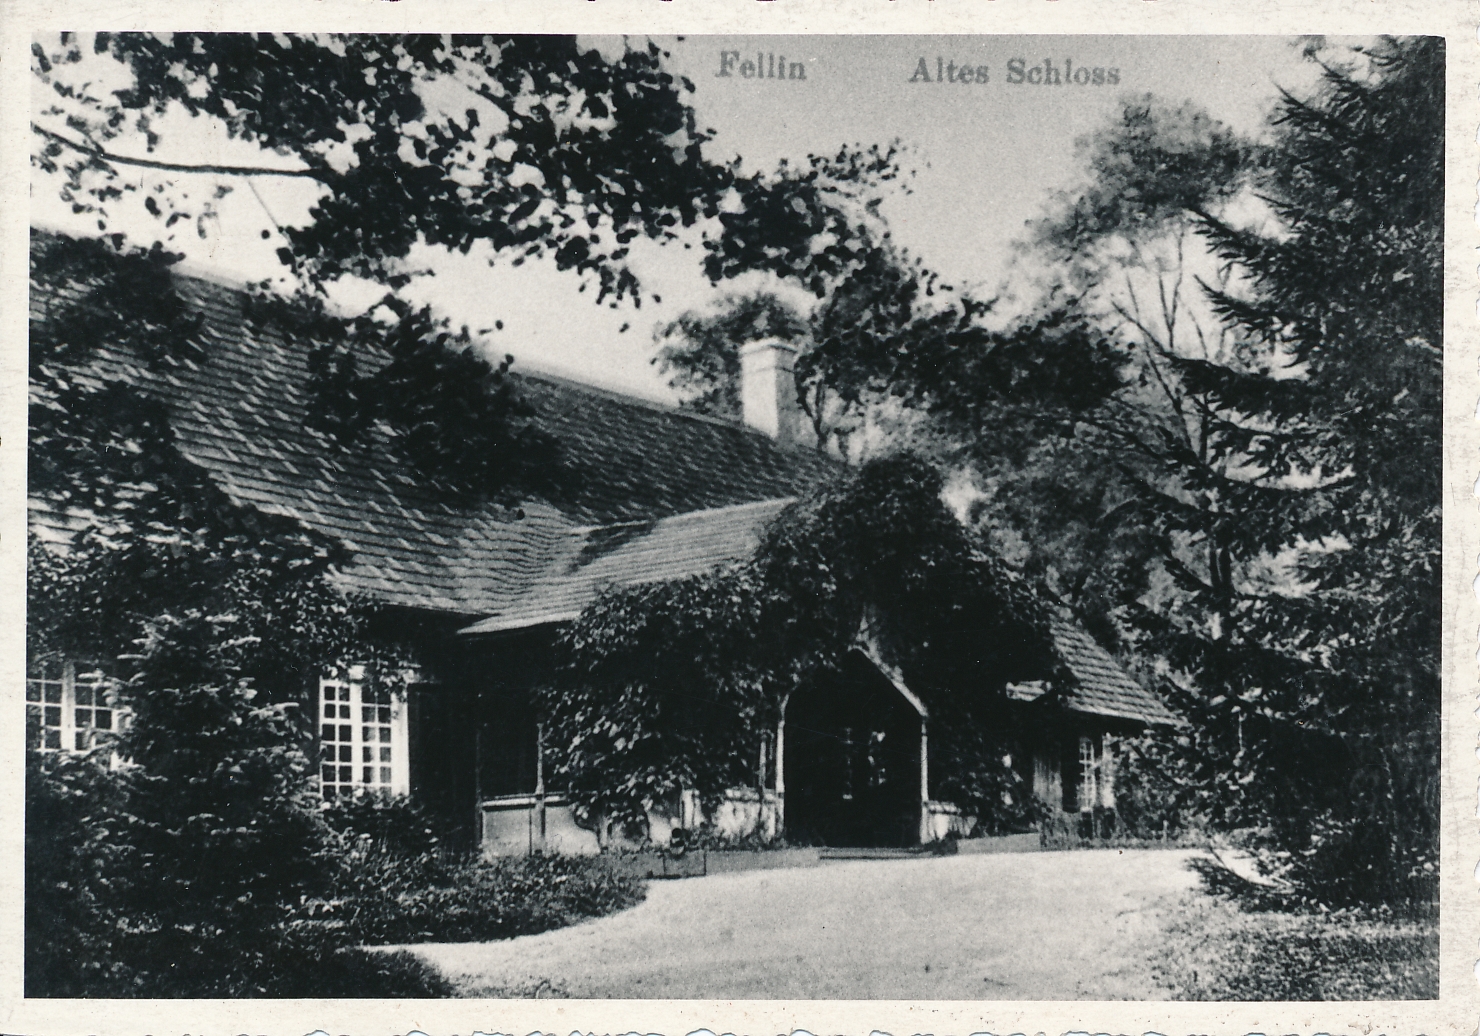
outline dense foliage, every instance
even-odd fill
[[[139,765],[112,766],[96,756],[34,753],[28,758],[27,817],[26,991],[29,996],[194,997],[410,997],[451,995],[452,990],[434,969],[410,954],[366,951],[364,945],[497,939],[545,931],[628,907],[641,900],[643,885],[591,858],[535,857],[488,862],[443,847],[426,819],[404,802],[365,799],[326,811],[305,807],[292,793],[264,801],[239,770],[263,759],[241,752],[221,760],[236,813],[182,815],[168,784]],[[224,799],[219,789],[203,788],[196,799],[218,809]],[[158,818],[175,816],[174,830]]]
[[[72,33],[32,45],[32,72],[51,100],[32,123],[35,167],[61,177],[61,196],[122,250],[125,236],[113,229],[120,206],[142,205],[166,239],[193,222],[202,228],[233,180],[286,176],[313,182],[320,193],[306,225],[275,226],[286,242],[278,256],[300,285],[293,309],[263,307],[285,332],[304,335],[317,351],[311,382],[324,423],[352,444],[366,426],[382,420],[423,475],[479,496],[542,487],[553,444],[530,430],[524,405],[505,377],[511,358],[490,364],[471,339],[398,294],[421,273],[422,249],[522,262],[543,257],[596,282],[596,302],[641,304],[643,293],[628,264],[634,241],[673,242],[686,231],[702,243],[704,272],[716,282],[756,269],[785,274],[820,294],[877,248],[859,217],[878,204],[877,189],[902,177],[895,147],[856,146],[749,176],[703,155],[711,133],[698,127],[686,97],[694,85],[669,73],[657,44],[633,45],[611,59],[569,37],[534,36],[196,33]],[[259,148],[261,164],[230,166],[130,157],[124,141],[156,150],[172,117],[218,120],[229,136]],[[371,282],[393,293],[371,313],[345,319],[323,304],[324,288],[347,278]],[[126,172],[140,166],[172,177],[148,190]],[[216,196],[201,199],[200,176],[216,178]],[[121,75],[126,85],[100,90]]]
[[[1312,97],[1282,99],[1267,140],[1247,140],[1195,107],[1129,97],[1114,122],[1082,141],[1085,181],[1057,198],[1022,250],[1030,307],[1015,313],[942,290],[888,249],[823,286],[821,305],[781,321],[755,299],[669,328],[663,360],[701,404],[732,399],[738,346],[780,322],[803,351],[797,387],[805,400],[809,377],[846,400],[901,400],[930,417],[915,441],[974,478],[978,528],[998,552],[1065,599],[1097,637],[1139,655],[1142,669],[1193,722],[1189,729],[1139,745],[1131,768],[1136,826],[1236,831],[1270,872],[1321,901],[1424,899],[1433,894],[1437,830],[1443,69],[1442,40],[1386,40],[1348,60],[1315,48],[1326,74]],[[832,332],[819,329],[831,309],[841,315]]]
[[[990,495],[981,510],[992,537],[1067,596],[1095,630],[1134,648],[1193,725],[1148,752],[1146,775],[1173,818],[1243,833],[1269,870],[1324,901],[1425,898],[1433,893],[1437,828],[1442,175],[1442,41],[1384,41],[1350,66],[1331,64],[1315,97],[1283,99],[1268,144],[1250,145],[1201,113],[1140,98],[1127,103],[1119,121],[1084,143],[1089,180],[1037,229],[1036,255],[1056,272],[1047,286],[1119,342],[1129,358],[1122,385],[1101,404],[1082,410],[1072,446],[1045,441],[1008,465],[990,457],[977,463]],[[947,399],[944,414],[969,443],[972,426]]]
[[[993,304],[953,290],[928,269],[864,225],[858,232],[866,244],[838,278],[822,282],[818,303],[802,313],[770,293],[724,298],[713,312],[688,312],[658,332],[658,362],[687,407],[708,413],[739,416],[740,351],[746,343],[767,338],[784,340],[799,351],[794,370],[797,399],[808,419],[816,446],[850,457],[850,442],[894,403],[901,402],[936,419],[924,437],[945,433],[955,450],[979,459],[1016,459],[1035,446],[1070,435],[1077,417],[1115,391],[1125,359],[1110,336],[1065,304],[1015,320],[1006,319]]]
[[[134,384],[126,364],[95,364],[104,341],[127,343],[146,366],[200,348],[159,253],[128,255],[115,264],[92,267],[99,250],[85,243],[63,243],[38,261],[36,277],[60,281],[56,310],[37,323],[31,352],[31,493],[82,522],[65,551],[32,538],[28,568],[28,653],[34,665],[53,655],[98,662],[112,677],[105,695],[132,719],[122,732],[104,733],[85,755],[30,752],[27,769],[27,988],[42,994],[217,994],[265,992],[288,959],[312,960],[332,950],[301,924],[300,904],[327,891],[323,839],[297,712],[308,674],[340,660],[359,627],[355,611],[325,580],[338,548],[290,521],[234,503],[177,449],[164,407]]]
[[[755,784],[757,745],[774,728],[789,697],[842,663],[866,621],[875,640],[885,645],[930,707],[941,746],[932,763],[938,785],[991,828],[1019,822],[1031,807],[1030,796],[1004,757],[1013,733],[1001,696],[1001,679],[986,680],[983,671],[1012,679],[1049,659],[1046,605],[991,555],[979,549],[941,500],[942,478],[932,466],[908,457],[872,461],[776,519],[754,559],[714,573],[607,593],[562,635],[563,677],[543,695],[548,744],[554,747],[557,774],[587,813],[638,825],[682,788],[695,790],[711,808],[728,788]]]
[[[432,852],[410,855],[369,847],[352,847],[344,858],[347,868],[332,915],[345,925],[347,936],[357,943],[391,945],[425,942],[478,942],[536,934],[605,915],[636,905],[645,895],[642,880],[618,873],[601,857],[545,856],[506,857],[488,861],[469,856]]]
[[[1189,604],[1223,620],[1222,630],[1198,630],[1184,619],[1149,623],[1160,651],[1202,691],[1200,752],[1227,787],[1221,806],[1234,818],[1267,822],[1275,852],[1290,852],[1291,876],[1334,897],[1427,896],[1433,891],[1438,845],[1443,194],[1443,40],[1423,38],[1377,47],[1367,72],[1332,68],[1313,100],[1285,99],[1265,190],[1279,221],[1279,233],[1256,233],[1207,215],[1202,227],[1220,258],[1241,275],[1244,287],[1210,292],[1214,306],[1251,355],[1252,370],[1184,360],[1183,373],[1222,418],[1211,441],[1214,454],[1261,472],[1256,484],[1210,485],[1225,516],[1199,523],[1217,557],[1293,552],[1298,562],[1285,589],[1249,600],[1231,580],[1187,580]],[[1288,767],[1291,753],[1326,766]]]
[[[315,182],[324,188],[311,225],[287,228],[283,259],[315,280],[332,280],[348,274],[392,285],[407,275],[400,262],[418,240],[466,253],[478,243],[527,258],[549,253],[560,265],[599,276],[602,294],[628,294],[637,284],[623,264],[629,243],[639,235],[660,239],[714,211],[727,171],[704,162],[699,146],[707,139],[682,99],[689,87],[665,72],[657,46],[632,47],[614,62],[564,36],[318,35],[183,33],[99,33],[90,40],[71,33],[33,49],[33,73],[55,88],[53,102],[72,136],[37,126],[44,145],[35,161],[65,168],[75,183],[74,198],[106,224],[111,210],[138,191],[115,167],[129,161],[106,151],[112,142],[141,133],[157,146],[160,120],[172,110],[219,120],[231,136],[295,161],[262,164]],[[126,66],[130,84],[100,97],[75,88],[69,70],[88,46]],[[151,202],[163,222],[191,217],[181,190]]]

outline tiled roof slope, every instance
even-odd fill
[[[671,517],[651,524],[613,526],[571,530],[549,577],[540,581],[483,620],[460,631],[466,634],[484,634],[571,621],[604,589],[677,579],[749,557],[755,551],[766,524],[791,501],[777,500]],[[1055,610],[1050,623],[1053,649],[1075,679],[1056,700],[1070,711],[1157,724],[1178,724],[1182,721],[1154,694],[1135,681],[1067,612]],[[1021,687],[1009,695],[1028,702],[1044,694],[1026,695]]]
[[[536,421],[560,441],[570,490],[557,501],[527,500],[522,519],[500,506],[459,506],[398,463],[383,438],[347,451],[311,427],[305,350],[243,315],[244,292],[204,280],[180,276],[178,289],[205,317],[202,360],[179,359],[154,372],[121,353],[106,353],[99,361],[100,372],[147,386],[169,403],[180,446],[235,498],[269,512],[292,515],[314,529],[339,538],[355,551],[355,561],[339,575],[344,585],[394,605],[472,616],[488,615],[546,575],[578,526],[659,520],[677,513],[796,495],[831,475],[836,466],[814,451],[784,449],[752,429],[553,378],[526,374],[517,379],[538,412]],[[58,535],[72,522],[42,502],[32,502],[32,526]],[[58,301],[32,282],[31,317],[37,321]],[[47,235],[33,235],[33,247],[45,247]]]
[[[1061,703],[1072,711],[1171,725],[1181,724],[1181,719],[1167,707],[1161,699],[1130,677],[1106,650],[1097,643],[1079,623],[1066,613],[1057,611],[1051,618],[1051,631],[1055,650],[1075,678],[1075,682],[1060,698]]]
[[[790,498],[683,514],[648,523],[620,525],[573,530],[549,574],[483,620],[461,631],[468,634],[489,633],[573,620],[604,588],[632,586],[682,578],[747,558],[755,552],[766,523],[791,503]]]
[[[839,465],[813,449],[781,449],[769,438],[736,423],[642,402],[541,374],[522,377],[524,395],[537,408],[539,425],[553,434],[562,446],[562,481],[572,488],[558,503],[570,515],[592,525],[651,520],[669,515],[796,496],[838,473]]]

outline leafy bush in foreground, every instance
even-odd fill
[[[296,967],[288,966],[277,968],[264,992],[265,996],[285,998],[381,998],[387,999],[448,997],[454,995],[453,986],[429,963],[407,951],[385,952],[355,948],[338,950],[318,955]]]
[[[548,931],[630,907],[643,900],[644,884],[638,879],[616,873],[600,858],[553,856],[513,857],[490,861],[435,850],[411,857],[373,846],[356,851],[347,870],[351,886],[343,891],[334,911],[353,941],[371,944],[395,944],[494,940]]]
[[[478,855],[451,850],[437,822],[411,800],[368,797],[336,803],[321,813],[338,840],[336,887],[332,899],[323,904],[322,920],[353,944],[393,944],[492,940],[547,931],[632,906],[644,897],[642,881],[617,874],[601,859],[552,855],[483,860]]]

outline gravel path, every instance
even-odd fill
[[[806,869],[760,871],[651,883],[646,901],[631,910],[562,930],[492,943],[428,944],[410,947],[441,969],[465,996],[560,996],[595,998],[1099,999],[1158,999],[1164,996],[1144,961],[1163,920],[1157,906],[1197,885],[1185,852],[1105,850],[842,862]]]

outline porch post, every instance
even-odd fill
[[[546,797],[543,761],[544,729],[543,721],[539,721],[536,730],[536,783],[535,787],[537,836],[536,841],[541,852],[546,849],[547,818],[546,811]]]
[[[922,715],[920,722],[919,798],[920,803],[919,824],[919,840],[921,845],[927,844],[931,839],[929,804],[927,719]]]
[[[483,724],[482,691],[478,690],[475,695],[474,742],[474,772],[473,779],[474,789],[475,829],[478,851],[483,852],[485,834],[485,822],[481,781],[482,767],[482,736]]]
[[[777,724],[775,742],[774,779],[774,799],[775,837],[782,837],[785,832],[785,788],[784,767],[785,729],[784,706],[783,713]]]

